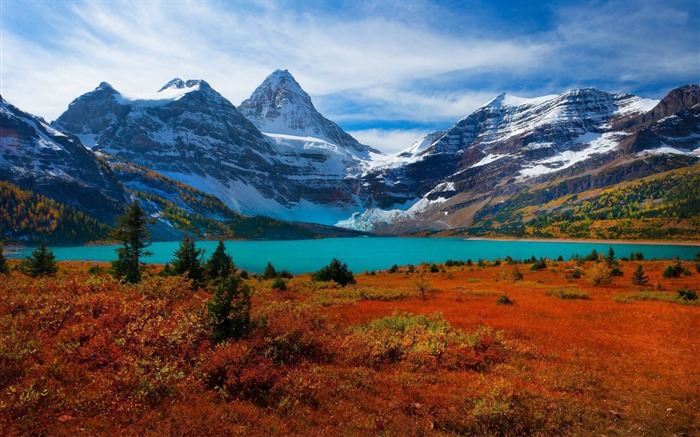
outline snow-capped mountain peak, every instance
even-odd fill
[[[360,143],[340,128],[337,124],[326,118],[315,109],[310,97],[301,87],[288,70],[275,70],[258,86],[249,99],[242,102],[238,110],[262,132],[268,134],[294,136],[308,138],[315,138],[328,143],[334,144],[346,149],[352,149],[360,154],[365,159],[369,158],[369,151],[375,151]]]

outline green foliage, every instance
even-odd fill
[[[356,283],[352,271],[348,270],[347,263],[342,263],[334,257],[328,265],[315,272],[312,277],[314,281],[320,281],[322,282],[333,281],[343,286]]]
[[[665,278],[679,278],[682,274],[689,275],[690,273],[681,263],[679,259],[675,258],[665,269],[661,275]]]
[[[634,273],[632,274],[631,281],[633,285],[642,286],[648,284],[649,276],[645,275],[643,267],[641,264],[638,264],[636,269]]]
[[[147,242],[149,235],[146,225],[153,222],[146,217],[146,212],[142,209],[138,200],[135,200],[125,213],[117,218],[115,227],[111,236],[123,246],[116,249],[118,259],[112,262],[112,272],[114,276],[129,283],[136,283],[140,282],[144,266],[140,261],[141,257],[150,255],[151,253],[145,249],[150,243]]]
[[[606,263],[606,265],[610,268],[617,266],[614,249],[610,247],[607,254],[604,259]]]
[[[186,233],[184,238],[179,247],[175,252],[172,262],[172,272],[176,275],[181,275],[186,274],[188,278],[192,280],[195,286],[203,280],[205,271],[202,265],[203,249],[197,249],[193,238]]]
[[[278,274],[276,270],[273,265],[269,262],[268,262],[262,276],[263,279],[271,279],[276,278]]]
[[[564,300],[581,299],[585,299],[583,300],[589,299],[589,295],[585,290],[575,289],[561,288],[547,293],[550,295],[558,298]]]
[[[518,281],[522,280],[524,276],[523,275],[518,266],[517,266],[513,269],[512,276],[513,274],[513,279],[514,281]]]
[[[224,242],[219,240],[217,247],[210,258],[205,265],[206,276],[211,280],[225,279],[231,275],[235,268],[232,257],[226,253]]]
[[[438,273],[440,271],[438,266],[435,264],[431,264],[429,268],[430,273]]]
[[[395,264],[390,267],[387,272],[391,274],[398,272],[399,268],[397,264]]]
[[[252,306],[251,299],[252,293],[249,287],[241,282],[237,277],[232,276],[225,279],[217,286],[211,299],[207,304],[207,308],[211,325],[211,339],[218,342],[231,338],[237,339],[246,334],[251,327],[251,310]]]
[[[9,274],[9,266],[8,266],[6,258],[5,259],[4,254],[3,250],[4,250],[2,241],[0,239],[0,273],[5,275]]]
[[[485,208],[477,213],[473,225],[465,232],[471,235],[508,235],[517,237],[554,238],[648,239],[652,240],[673,239],[696,240],[700,235],[700,169],[697,165],[674,171],[661,177],[655,177],[617,185],[600,192],[589,191],[590,196],[571,195],[571,186],[579,183],[583,186],[589,185],[588,176],[527,190],[495,206]],[[606,226],[600,227],[595,225],[601,221],[606,221]]]
[[[613,277],[611,269],[607,267],[604,263],[598,263],[600,264],[595,264],[592,268],[588,270],[586,274],[588,278],[591,285],[595,286],[608,285],[612,283],[612,277]]]
[[[514,305],[515,302],[506,295],[508,294],[502,294],[496,301],[496,303],[500,305]]]
[[[544,258],[540,258],[540,259],[536,261],[531,265],[530,269],[531,271],[535,271],[542,270],[547,268],[547,264],[545,259]]]
[[[8,182],[0,181],[0,222],[1,238],[5,238],[10,241],[35,243],[44,242],[57,244],[74,243],[80,243],[107,238],[108,230],[106,225],[86,215],[74,208],[60,203],[48,198],[20,188]]]
[[[613,298],[616,302],[627,303],[631,303],[635,301],[661,301],[685,305],[700,306],[700,300],[696,299],[685,299],[680,293],[676,293],[659,291],[640,291],[638,292],[628,293],[617,295]]]
[[[683,289],[678,289],[677,292],[678,299],[681,299],[687,301],[694,301],[698,300],[698,296],[696,291],[691,289],[685,288]]]
[[[32,252],[32,254],[24,260],[21,267],[23,272],[33,277],[48,276],[54,275],[58,269],[55,262],[55,255],[48,249],[43,241],[38,248]]]
[[[281,278],[283,277],[276,277],[273,281],[271,285],[272,290],[273,289],[278,289],[283,291],[287,289],[286,284],[286,282]]]

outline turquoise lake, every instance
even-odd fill
[[[394,264],[402,265],[429,262],[441,263],[449,259],[458,260],[492,260],[509,256],[515,259],[529,258],[533,256],[555,259],[561,255],[567,260],[576,254],[585,256],[594,249],[605,254],[611,246],[618,257],[628,257],[631,252],[642,252],[646,259],[669,259],[675,257],[686,260],[693,259],[700,250],[700,246],[593,242],[589,243],[575,242],[506,241],[492,240],[468,240],[452,238],[331,238],[311,240],[260,241],[225,241],[227,250],[239,268],[258,273],[262,272],[269,261],[279,270],[286,269],[295,274],[314,271],[327,264],[334,257],[348,263],[349,268],[357,273],[367,270],[377,270],[389,268]],[[58,260],[112,261],[116,258],[114,250],[117,246],[82,246],[78,247],[51,247]],[[163,264],[169,262],[180,242],[155,242],[149,248],[154,254],[143,261]],[[217,241],[199,241],[196,246],[206,249],[205,258],[211,255],[217,245]],[[32,249],[25,249],[9,256],[26,257]]]

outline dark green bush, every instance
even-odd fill
[[[693,301],[698,299],[698,296],[696,291],[691,289],[679,289],[678,291],[677,289],[678,298],[687,301]]]
[[[321,282],[333,281],[343,286],[356,283],[352,271],[348,270],[347,263],[341,263],[338,259],[334,258],[330,263],[313,274],[312,279],[315,281],[323,281]]]

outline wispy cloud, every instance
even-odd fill
[[[700,43],[697,32],[700,8],[696,0],[642,1],[619,1],[541,2],[510,14],[486,1],[448,3],[418,0],[409,4],[365,1],[336,4],[279,1],[243,2],[195,1],[34,1],[2,0],[2,96],[29,111],[53,120],[63,111],[71,100],[106,80],[122,92],[136,94],[155,90],[174,77],[204,79],[235,104],[240,103],[275,68],[288,68],[311,95],[321,111],[350,130],[376,129],[375,140],[398,143],[397,125],[403,123],[406,129],[445,127],[505,90],[527,97],[552,93],[579,86],[596,86],[613,91],[661,91],[700,78]]]

